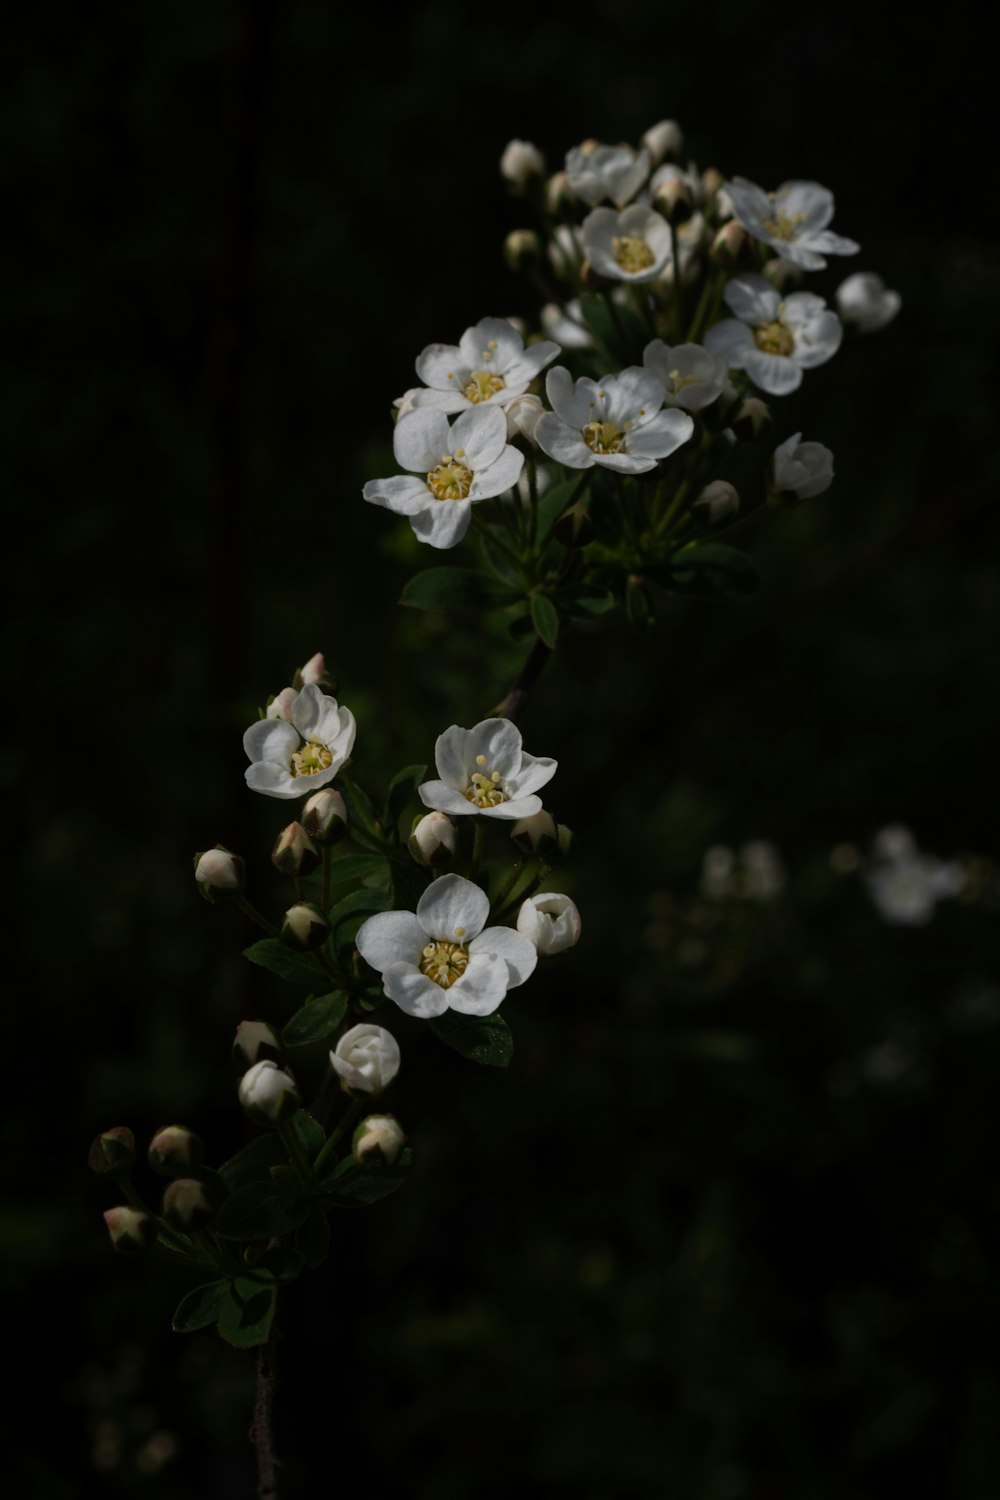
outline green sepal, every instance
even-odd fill
[[[274,1315],[276,1292],[274,1285],[263,1284],[251,1276],[240,1276],[230,1283],[227,1296],[220,1311],[217,1326],[221,1337],[236,1348],[250,1348],[266,1342]]]
[[[344,991],[335,991],[328,994],[310,998],[285,1025],[282,1031],[282,1043],[289,1048],[303,1046],[325,1039],[336,1031],[347,1013],[348,999]]]
[[[508,1067],[513,1057],[513,1039],[506,1021],[497,1013],[483,1017],[466,1016],[453,1011],[447,1011],[430,1021],[431,1028],[438,1037],[467,1059],[486,1066]]]
[[[582,584],[563,590],[561,597],[565,598],[573,615],[585,617],[599,616],[614,608],[616,600],[611,590],[602,590],[591,585]]]
[[[270,1169],[274,1166],[288,1162],[287,1150],[276,1132],[269,1131],[251,1141],[220,1167],[219,1175],[231,1192],[255,1182],[266,1182],[270,1180]]]
[[[556,646],[559,629],[559,617],[555,606],[550,598],[543,594],[532,594],[531,599],[531,616],[536,633],[545,645],[552,649]]]
[[[708,543],[685,548],[668,563],[647,569],[649,576],[674,592],[712,599],[737,600],[751,597],[760,588],[760,578],[753,560],[742,551],[717,543]]]
[[[515,602],[519,596],[518,591],[473,570],[453,567],[434,567],[417,574],[407,582],[400,599],[400,604],[418,609],[442,611],[457,610],[488,610]]]
[[[295,1231],[294,1240],[296,1249],[304,1256],[306,1266],[314,1270],[326,1260],[330,1247],[330,1232],[328,1219],[324,1213],[314,1210],[308,1219]]]
[[[326,1135],[321,1125],[306,1110],[300,1109],[291,1117],[290,1123],[310,1162],[318,1154],[326,1140]]]
[[[182,1333],[192,1332],[214,1325],[217,1321],[228,1295],[230,1281],[222,1279],[197,1287],[183,1297],[174,1312],[171,1325],[175,1332]]]
[[[251,1183],[236,1190],[221,1207],[215,1225],[216,1232],[223,1238],[245,1241],[264,1240],[287,1233],[298,1227],[308,1215],[309,1203],[296,1188],[272,1182],[265,1184]]]
[[[384,824],[387,830],[395,831],[399,818],[408,803],[415,794],[417,785],[426,778],[427,765],[410,765],[398,772],[391,782],[387,796],[384,815]]]
[[[318,978],[326,978],[325,973],[319,964],[307,954],[294,951],[277,939],[268,938],[259,941],[244,950],[244,956],[257,965],[291,983],[315,984]]]
[[[413,1152],[405,1147],[394,1165],[375,1172],[363,1170],[350,1156],[341,1162],[322,1182],[323,1191],[330,1196],[336,1206],[349,1206],[371,1204],[389,1195],[398,1189],[406,1179],[412,1164]]]

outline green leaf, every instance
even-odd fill
[[[589,329],[608,351],[618,356],[624,364],[635,363],[647,338],[642,326],[635,314],[628,308],[615,303],[615,312],[611,311],[605,298],[585,294],[581,299],[581,310],[583,319]]]
[[[340,901],[330,912],[328,919],[334,931],[334,939],[339,942],[338,929],[346,919],[361,914],[370,914],[387,910],[390,900],[390,893],[387,889],[365,888],[351,893]]]
[[[257,965],[292,983],[315,984],[318,978],[323,980],[327,977],[319,964],[308,955],[291,949],[278,939],[267,938],[259,941],[244,950],[244,956]]]
[[[282,1031],[282,1041],[287,1048],[302,1046],[325,1039],[338,1029],[346,1014],[348,1002],[347,995],[341,991],[335,991],[307,1001],[286,1024]]]
[[[518,596],[517,591],[473,570],[451,567],[435,567],[423,571],[409,580],[402,593],[400,603],[416,609],[445,611],[454,610],[484,611],[514,602]]]
[[[215,1228],[217,1233],[224,1238],[240,1240],[260,1240],[282,1235],[296,1228],[308,1216],[309,1204],[301,1193],[290,1187],[283,1187],[273,1182],[268,1185],[249,1184],[235,1190],[220,1208]]]
[[[306,1266],[306,1258],[300,1249],[277,1246],[266,1251],[259,1261],[255,1262],[253,1269],[254,1273],[261,1273],[279,1283],[287,1283],[295,1280]]]
[[[336,887],[350,884],[354,888],[373,877],[379,877],[378,883],[384,884],[388,882],[389,872],[388,860],[385,856],[370,854],[353,854],[332,859],[330,865],[330,885]]]
[[[195,1331],[215,1324],[229,1293],[229,1280],[222,1279],[197,1287],[182,1298],[173,1315],[172,1325],[174,1332],[183,1333]]]
[[[539,498],[537,521],[537,535],[536,542],[539,547],[543,545],[552,529],[564,512],[579,484],[579,477],[553,485],[544,491]]]
[[[294,1232],[295,1247],[303,1254],[307,1267],[314,1269],[324,1262],[330,1250],[330,1233],[328,1220],[325,1214],[315,1210],[309,1219]]]
[[[373,804],[362,788],[343,775],[338,778],[337,783],[347,806],[349,822],[355,823],[377,838],[381,837],[382,830]]]
[[[270,1131],[254,1139],[220,1167],[219,1174],[231,1191],[254,1182],[270,1181],[270,1167],[288,1162],[287,1150],[276,1132]]]
[[[384,816],[384,824],[387,829],[394,831],[401,815],[407,804],[415,794],[417,785],[426,778],[427,765],[411,765],[398,772],[391,783],[388,791]]]
[[[488,564],[498,576],[502,584],[519,593],[523,588],[523,581],[519,572],[512,561],[489,534],[483,533],[478,538]]]
[[[321,1125],[305,1110],[299,1108],[291,1118],[291,1125],[309,1160],[313,1159],[325,1143],[326,1135]]]
[[[748,598],[759,590],[760,580],[755,564],[748,555],[733,548],[714,542],[684,549],[667,564],[648,571],[655,581],[664,583],[674,592],[708,598],[732,600]]]
[[[240,1276],[230,1283],[228,1295],[222,1306],[218,1320],[218,1331],[225,1340],[236,1347],[249,1348],[266,1342],[274,1314],[276,1294],[274,1286],[263,1285],[250,1276]]]
[[[536,633],[546,646],[553,650],[557,641],[559,629],[559,620],[558,613],[551,599],[544,594],[532,594],[531,599],[531,614]]]
[[[324,1191],[330,1194],[337,1206],[348,1206],[374,1203],[396,1191],[406,1179],[412,1164],[413,1154],[409,1148],[405,1148],[394,1165],[377,1171],[367,1171],[359,1167],[351,1157],[346,1158],[322,1183]]]
[[[507,1067],[513,1058],[513,1039],[506,1021],[497,1013],[484,1017],[466,1016],[453,1011],[447,1011],[430,1021],[431,1028],[438,1037],[469,1060],[488,1066]]]
[[[614,608],[615,600],[613,593],[609,590],[600,590],[585,584],[564,590],[564,596],[573,614],[583,616],[599,616]]]

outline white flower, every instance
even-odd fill
[[[238,1091],[240,1104],[249,1112],[272,1123],[276,1122],[292,1112],[299,1101],[296,1085],[290,1075],[281,1070],[273,1060],[265,1059],[255,1064],[242,1078]]]
[[[557,276],[565,280],[576,281],[578,269],[584,259],[583,238],[580,228],[574,225],[558,224],[552,230],[547,246],[547,253],[551,264]]]
[[[814,441],[801,442],[802,433],[796,433],[776,449],[773,458],[773,485],[776,492],[793,492],[801,499],[813,498],[829,488],[833,480],[833,454],[826,446]]]
[[[545,160],[537,146],[530,142],[512,138],[505,148],[500,159],[500,168],[502,176],[516,190],[523,191],[531,179],[545,174]]]
[[[363,499],[407,517],[416,536],[439,550],[457,545],[469,528],[472,504],[507,492],[517,481],[524,463],[523,454],[506,443],[506,420],[501,406],[495,404],[468,409],[451,424],[443,410],[414,410],[397,421],[394,431],[394,453],[398,464],[412,473],[368,482],[363,489]]]
[[[965,879],[960,865],[920,853],[908,829],[895,826],[882,830],[875,840],[875,855],[881,862],[864,876],[870,896],[883,918],[892,925],[920,926],[930,922],[938,901],[954,896],[962,889]]]
[[[290,708],[291,722],[278,718],[266,718],[250,726],[243,738],[244,750],[252,763],[245,772],[246,783],[252,789],[273,797],[288,799],[306,796],[334,778],[345,763],[353,747],[356,731],[355,719],[347,708],[339,706],[336,699],[323,693],[311,683],[295,695]]]
[[[665,219],[651,208],[641,204],[635,204],[621,212],[606,208],[595,208],[582,223],[585,255],[595,271],[611,279],[637,284],[653,281],[663,273],[671,259],[671,243],[670,228]]]
[[[812,271],[826,267],[825,254],[856,254],[861,247],[855,242],[834,234],[827,229],[835,211],[832,192],[815,182],[791,181],[785,183],[771,194],[745,179],[737,177],[725,184],[736,218],[755,238],[775,248],[783,258]]]
[[[554,412],[543,415],[534,431],[537,443],[548,456],[569,468],[583,469],[598,465],[624,473],[646,473],[690,438],[694,423],[687,413],[675,410],[661,411],[664,393],[662,381],[652,371],[633,366],[597,382],[585,377],[575,381],[564,367],[557,367],[547,376],[546,391]]]
[[[872,272],[858,272],[849,277],[840,285],[835,295],[840,316],[845,323],[853,323],[861,332],[874,332],[887,325],[899,313],[902,298],[897,291],[887,289],[881,277]]]
[[[650,180],[649,187],[650,196],[655,203],[657,190],[673,181],[678,180],[684,184],[691,204],[696,207],[701,207],[704,203],[706,195],[702,175],[694,163],[690,163],[687,169],[682,169],[676,162],[667,162],[657,169]]]
[[[641,145],[647,148],[654,163],[662,162],[667,155],[678,156],[683,147],[683,136],[678,123],[669,119],[659,122],[646,131],[641,138]]]
[[[579,299],[571,299],[564,308],[555,303],[546,304],[541,308],[540,319],[543,329],[565,349],[593,347],[594,341],[593,337],[583,320],[582,305]]]
[[[711,354],[699,345],[691,343],[669,346],[660,338],[648,343],[643,353],[643,366],[654,373],[665,387],[664,405],[691,411],[700,411],[718,399],[727,382],[728,370],[726,358],[720,354]]]
[[[537,423],[544,410],[544,404],[538,396],[526,393],[515,398],[505,406],[505,413],[508,439],[512,441],[518,437],[522,437],[534,444],[534,434]]]
[[[823,299],[808,292],[795,292],[785,298],[761,275],[751,274],[732,278],[725,289],[725,300],[736,316],[712,326],[704,338],[709,353],[725,355],[730,368],[743,369],[759,387],[772,395],[789,394],[801,385],[803,370],[826,363],[840,347],[843,330],[837,315],[827,308]]]
[[[917,846],[915,838],[911,830],[904,825],[892,824],[884,827],[878,831],[873,840],[873,852],[877,859],[887,861],[899,861],[916,854]]]
[[[567,152],[565,167],[573,193],[592,207],[608,199],[620,208],[632,199],[648,178],[651,164],[650,151],[644,146],[638,153],[626,145],[612,146],[590,141]]]
[[[570,898],[560,893],[544,892],[528,898],[520,908],[516,924],[519,932],[533,944],[538,952],[545,955],[555,954],[575,945],[580,936],[582,924],[578,909]]]
[[[484,928],[491,904],[482,888],[453,873],[436,879],[421,896],[415,914],[406,910],[381,913],[367,919],[357,934],[357,947],[365,961],[382,974],[384,993],[410,1015],[423,1018],[436,1016],[451,1008],[462,1013],[483,1016],[495,1012],[509,989],[526,981],[538,961],[534,945],[508,927]]]
[[[398,1044],[389,1031],[375,1024],[362,1023],[351,1028],[340,1037],[335,1049],[330,1052],[330,1063],[348,1091],[378,1095],[389,1085],[399,1071],[401,1056]]]
[[[417,789],[425,806],[456,816],[479,814],[512,821],[531,816],[541,810],[542,804],[536,792],[550,780],[557,768],[557,762],[549,758],[537,758],[523,752],[521,735],[513,723],[503,718],[491,718],[479,723],[470,730],[453,725],[437,738],[435,749],[435,762],[440,780],[426,782]]]
[[[525,349],[522,337],[506,318],[485,318],[463,334],[459,345],[433,344],[424,349],[416,362],[416,371],[426,388],[417,390],[412,399],[413,409],[430,408],[453,414],[490,402],[503,405],[525,391],[530,383],[560,352],[558,345],[550,341],[539,342]]]

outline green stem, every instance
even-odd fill
[[[337,1145],[348,1130],[353,1126],[364,1109],[368,1107],[371,1097],[363,1093],[356,1096],[336,1127],[318,1154],[313,1165],[313,1170],[317,1176],[321,1176],[321,1170],[333,1154]]]
[[[238,893],[236,897],[237,906],[256,924],[269,935],[276,938],[280,938],[280,930],[259,912],[242,893]]]
[[[278,1132],[305,1186],[313,1179],[313,1166],[309,1161],[304,1149],[290,1118],[277,1123]]]
[[[525,863],[523,859],[517,859],[508,877],[494,899],[491,909],[491,919],[494,912],[500,910],[523,873]]]
[[[475,820],[473,839],[473,846],[469,874],[469,879],[474,881],[477,876],[485,845],[486,831],[485,819],[478,816]]]
[[[322,852],[321,901],[321,909],[325,917],[329,909],[330,899],[331,845],[324,845]]]
[[[491,915],[491,919],[500,922],[523,904],[539,887],[543,879],[548,875],[551,867],[543,863],[532,876],[528,883],[521,891],[517,892],[504,908],[497,913],[494,919]]]

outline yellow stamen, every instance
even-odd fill
[[[427,482],[429,489],[437,500],[460,500],[468,497],[473,481],[473,473],[463,464],[446,456],[441,464],[427,474]]]
[[[786,326],[776,321],[755,327],[754,332],[755,341],[760,351],[775,355],[788,356],[793,353],[795,346],[794,337]]]
[[[326,746],[315,740],[308,740],[300,751],[291,754],[291,773],[293,777],[314,775],[329,768],[333,760],[333,754]]]
[[[465,971],[468,964],[468,952],[461,944],[446,942],[430,942],[422,950],[419,966],[420,971],[443,989],[450,988]]]
[[[470,378],[464,389],[464,394],[471,403],[476,404],[489,400],[496,394],[505,388],[505,382],[503,378],[485,369],[471,372]],[[484,362],[488,361],[491,357],[487,351],[483,351]]]
[[[586,424],[582,431],[583,440],[593,452],[604,454],[622,452],[625,446],[626,432],[615,423],[594,421]]]
[[[655,263],[655,257],[651,248],[645,241],[633,236],[616,236],[611,240],[614,258],[619,267],[631,275],[647,269]]]
[[[498,771],[493,771],[489,776],[480,772],[473,773],[463,795],[478,808],[490,808],[510,800],[509,794],[501,786],[502,777]],[[485,763],[485,757],[477,757],[477,764]]]

